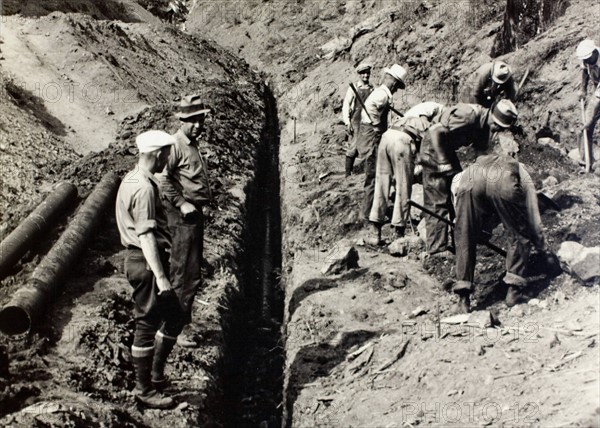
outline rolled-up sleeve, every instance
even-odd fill
[[[136,235],[139,236],[154,230],[157,226],[156,216],[155,199],[156,195],[155,190],[151,187],[146,187],[140,189],[133,195],[131,213],[134,223]]]

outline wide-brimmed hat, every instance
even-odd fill
[[[506,99],[501,99],[494,107],[492,113],[493,119],[496,124],[500,126],[505,128],[509,128],[516,120],[518,116],[518,112],[515,106],[511,101]]]
[[[502,61],[497,61],[493,63],[492,75],[492,79],[495,83],[499,84],[503,84],[508,80],[512,73],[510,66]]]
[[[166,146],[172,145],[176,143],[176,141],[174,137],[168,133],[163,131],[157,130],[150,130],[142,133],[137,136],[135,141],[138,149],[140,153],[149,153],[160,149]]]
[[[357,73],[361,73],[369,71],[370,72],[372,68],[372,65],[368,63],[362,63],[358,65],[356,69]]]
[[[580,60],[584,60],[590,58],[597,47],[594,41],[590,39],[585,39],[578,44],[576,51],[576,55]]]
[[[200,96],[196,94],[192,95],[189,95],[182,98],[175,114],[175,116],[182,120],[188,119],[195,116],[208,114],[211,110],[207,105],[202,102]]]
[[[397,64],[393,64],[390,68],[384,68],[383,72],[388,74],[397,80],[400,84],[400,88],[403,89],[405,88],[405,84],[404,80],[407,74],[407,71],[401,66]]]

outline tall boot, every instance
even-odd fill
[[[355,161],[355,157],[351,156],[346,156],[345,161],[345,177],[350,177],[348,176],[352,175],[353,166]]]
[[[150,408],[166,409],[172,407],[174,403],[172,398],[164,396],[153,388],[151,380],[151,372],[153,361],[154,353],[150,352],[142,356],[132,356],[136,374],[136,386],[134,393],[136,400],[142,404]],[[132,354],[134,354],[136,350],[132,350]]]
[[[176,338],[166,336],[160,331],[158,331],[155,337],[155,348],[151,374],[151,381],[153,386],[156,390],[161,391],[168,385],[168,379],[164,373],[166,362],[176,342]]]

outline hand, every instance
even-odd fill
[[[195,206],[189,202],[185,202],[180,206],[180,210],[184,218],[193,213],[197,211]]]
[[[441,173],[449,172],[453,170],[453,168],[452,164],[448,163],[443,163],[445,164],[439,164],[437,168],[438,168],[438,172]]]
[[[159,295],[164,292],[166,292],[172,290],[172,288],[169,279],[165,276],[163,277],[157,277],[156,280],[157,286],[159,290]]]
[[[584,100],[585,102],[586,97],[586,93],[581,88],[578,92],[579,101]]]

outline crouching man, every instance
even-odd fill
[[[164,167],[175,139],[164,131],[147,131],[136,137],[136,144],[139,150],[139,158],[137,166],[125,176],[118,191],[116,203],[116,218],[122,244],[127,248],[125,259],[125,274],[133,289],[135,328],[134,340],[131,351],[136,373],[136,387],[134,391],[137,401],[151,408],[169,408],[174,404],[172,399],[159,392],[166,384],[164,372],[166,361],[183,327],[183,314],[177,297],[172,288],[167,274],[169,257],[167,252],[171,246],[166,217],[159,194],[159,184],[153,173],[161,171]]]
[[[470,308],[470,295],[473,290],[477,243],[485,239],[483,229],[490,230],[490,218],[496,218],[495,223],[501,222],[509,239],[508,252],[506,259],[506,274],[502,280],[509,286],[505,304],[510,307],[524,301],[521,291],[527,284],[525,276],[530,251],[532,244],[539,250],[544,250],[544,242],[536,193],[532,180],[522,164],[509,157],[494,155],[480,156],[476,162],[454,178],[452,185],[456,215],[455,228],[456,258],[456,283],[452,290],[459,295],[458,312],[468,312]]]

